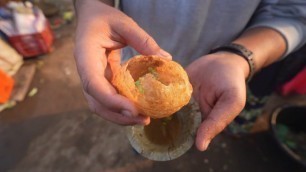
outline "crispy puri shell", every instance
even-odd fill
[[[132,58],[122,65],[120,69],[113,75],[112,83],[117,89],[119,93],[134,102],[141,114],[155,118],[161,118],[169,116],[176,112],[189,102],[192,92],[192,87],[189,81],[188,76],[183,68],[176,62],[155,56],[143,56],[139,55]]]

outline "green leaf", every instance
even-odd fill
[[[32,97],[37,94],[38,90],[39,89],[35,87],[33,88],[32,89],[28,94],[28,97]]]
[[[289,140],[288,139],[285,143],[289,148],[294,149],[298,146],[297,145],[294,141]]]
[[[144,94],[144,90],[139,79],[135,82],[135,85],[140,92],[140,93]]]
[[[285,140],[286,136],[287,137],[289,130],[289,128],[285,125],[281,124],[277,124],[276,127],[277,136],[281,139],[279,140],[283,140],[281,141]]]
[[[148,69],[151,74],[156,78],[158,77],[158,73],[157,72],[154,68],[150,67]]]

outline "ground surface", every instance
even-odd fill
[[[176,171],[200,171],[217,172],[222,171],[247,172],[257,172],[276,171],[280,172],[295,171],[305,171],[289,159],[286,155],[281,152],[268,132],[258,133],[237,139],[223,134],[219,135],[212,143],[208,151],[200,152],[193,148],[184,155],[175,160],[167,162],[156,162],[148,160],[136,154],[131,148],[124,132],[124,128],[105,121],[90,112],[83,97],[73,58],[73,26],[69,25],[56,32],[57,39],[54,46],[54,51],[48,55],[37,59],[27,60],[26,63],[37,63],[37,61],[43,61],[36,73],[31,88],[38,87],[38,93],[33,97],[27,98],[12,109],[0,113],[0,171],[25,172],[64,172],[68,171],[81,172],[91,172],[95,171],[112,172],[153,171],[167,172]]]

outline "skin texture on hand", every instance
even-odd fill
[[[191,64],[186,69],[194,89],[193,95],[195,99],[199,104],[202,113],[203,121],[199,128],[197,133],[196,144],[197,148],[202,151],[207,149],[208,145],[214,137],[224,129],[240,112],[244,107],[246,99],[246,90],[245,79],[248,73],[248,64],[244,59],[234,54],[220,52],[213,54],[204,56],[198,59]],[[238,67],[236,66],[244,66],[244,68]]]
[[[141,54],[146,55],[156,55],[171,59],[171,55],[161,49],[153,39],[130,18],[118,10],[97,0],[92,0],[88,1],[83,1],[76,4],[77,16],[77,26],[75,42],[75,50],[74,52],[78,71],[83,85],[85,97],[88,101],[91,110],[105,119],[118,124],[125,125],[143,124],[145,125],[150,122],[150,118],[139,115],[137,110],[134,104],[126,98],[118,94],[110,82],[112,75],[120,66],[120,49],[128,45],[129,45],[135,49]]]
[[[141,54],[146,55],[156,55],[171,58],[169,54],[161,49],[151,37],[143,30],[130,18],[121,12],[97,0],[87,0],[76,4],[78,21],[76,34],[75,57],[78,70],[83,84],[85,95],[88,101],[91,110],[106,119],[115,123],[124,125],[145,124],[150,123],[149,118],[138,115],[138,112],[134,105],[126,98],[118,94],[109,81],[112,76],[112,73],[116,71],[120,63],[120,48],[130,45]],[[188,66],[186,69],[194,89],[193,95],[200,105],[204,120],[198,130],[196,141],[197,148],[202,151],[207,149],[208,145],[215,136],[219,133],[239,114],[245,105],[246,97],[246,87],[245,80],[249,72],[249,66],[245,59],[235,54],[223,52],[219,52],[201,57]],[[254,61],[258,71],[262,68],[276,61],[284,52],[286,47],[284,39],[277,32],[272,29],[266,28],[256,28],[247,31],[233,42],[243,45],[254,53]],[[110,5],[113,3],[109,0],[108,1]]]
[[[217,53],[204,56],[191,63],[186,69],[194,89],[193,95],[197,102],[199,103],[203,117],[203,121],[199,128],[197,133],[196,144],[197,148],[202,151],[206,150],[212,139],[218,134],[241,112],[244,107],[246,99],[246,85],[245,80],[249,73],[249,67],[247,61],[243,58],[235,54],[227,52],[219,52]],[[285,51],[286,47],[285,39],[275,30],[267,28],[257,28],[248,30],[237,39],[234,42],[244,46],[253,52],[256,71],[278,60]]]

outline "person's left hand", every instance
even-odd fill
[[[241,111],[245,105],[246,97],[246,87],[245,80],[249,72],[249,67],[246,60],[239,56],[231,53],[223,52],[216,53],[204,56],[196,60],[187,67],[186,70],[188,74],[194,90],[193,95],[196,101],[199,103],[201,112],[203,117],[203,121],[199,128],[197,133],[196,144],[197,148],[201,151],[206,150],[211,140],[225,128]]]

